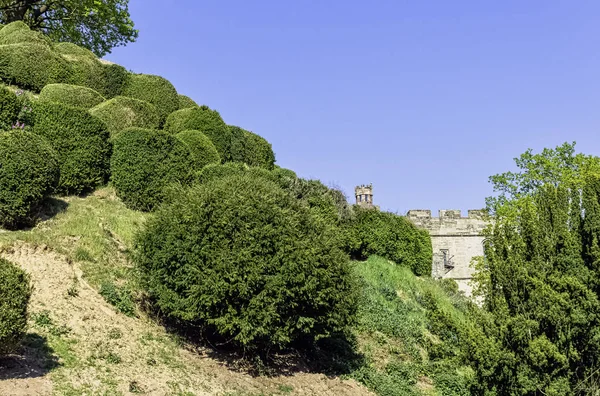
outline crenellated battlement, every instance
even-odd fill
[[[442,219],[484,219],[486,216],[486,211],[481,209],[476,209],[468,210],[466,217],[462,217],[462,213],[461,210],[438,210],[438,217],[432,217],[432,211],[423,209],[414,209],[408,211],[406,217],[413,219]]]

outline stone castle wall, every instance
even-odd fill
[[[483,237],[481,233],[489,223],[484,217],[484,213],[479,210],[469,210],[467,217],[462,217],[461,210],[440,210],[438,217],[431,217],[431,210],[410,210],[406,217],[418,227],[429,231],[431,237],[433,251],[432,278],[451,278],[457,282],[460,290],[464,291],[466,295],[471,295],[472,288],[469,284],[474,270],[470,266],[471,259],[476,256],[483,256]]]

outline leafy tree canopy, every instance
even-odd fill
[[[129,0],[0,0],[0,23],[4,24],[17,21],[23,21],[33,30],[42,31],[55,41],[68,41],[87,48],[100,57],[111,51],[112,48],[135,41],[138,36],[138,31],[134,28],[134,24],[130,17],[128,6]]]
[[[509,207],[510,201],[522,197],[531,195],[544,185],[550,184],[556,187],[560,182],[581,187],[586,177],[593,174],[600,174],[600,158],[575,152],[575,142],[570,143],[566,142],[554,149],[544,148],[541,153],[535,154],[529,149],[518,157],[514,158],[518,171],[514,172],[511,171],[491,176],[489,179],[498,195],[486,198],[487,206],[491,213],[495,213],[500,209]]]

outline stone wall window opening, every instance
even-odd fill
[[[443,259],[444,268],[448,270],[452,270],[454,267],[452,260],[453,256],[450,256],[449,253],[449,249],[440,249]]]

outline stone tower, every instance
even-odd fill
[[[363,207],[369,208],[373,208],[373,199],[372,184],[364,185],[356,186],[355,189],[356,204]]]
[[[484,239],[482,232],[490,222],[483,210],[469,210],[467,217],[463,217],[460,210],[440,210],[438,217],[432,217],[431,210],[410,210],[405,217],[419,228],[427,230],[431,237],[433,251],[432,278],[452,278],[458,283],[459,290],[464,291],[467,296],[471,295],[471,289],[470,282],[473,276],[474,269],[470,267],[471,258],[484,255],[483,243]]]

